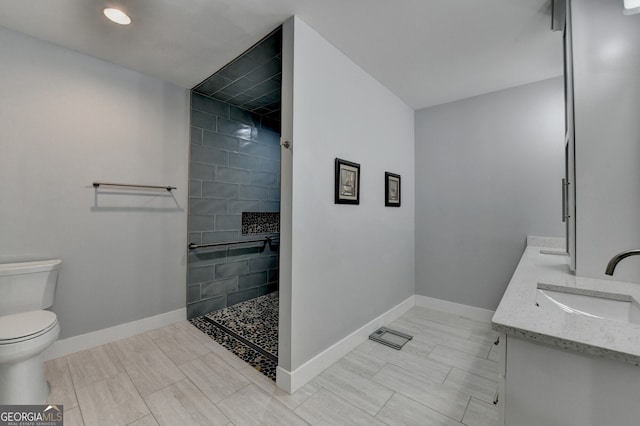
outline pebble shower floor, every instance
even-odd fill
[[[276,380],[276,370],[278,358],[278,308],[279,296],[277,291],[260,297],[219,310],[190,320],[193,325],[272,380]]]

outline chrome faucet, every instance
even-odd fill
[[[628,257],[636,255],[640,255],[640,249],[633,249],[631,250],[624,251],[615,255],[609,262],[606,269],[605,274],[612,276],[617,265],[620,261]]]

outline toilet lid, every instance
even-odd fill
[[[57,320],[56,315],[52,312],[43,310],[39,310],[3,316],[0,316],[0,341],[13,340],[39,334],[49,329],[56,324]]]

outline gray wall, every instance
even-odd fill
[[[291,268],[291,282],[282,285],[289,290],[291,299],[290,317],[281,303],[281,321],[290,321],[291,343],[289,350],[286,335],[280,349],[279,367],[293,371],[351,333],[399,304],[414,294],[414,117],[413,110],[298,18],[294,16],[293,76],[292,123],[283,122],[284,136],[292,138],[292,149],[283,154],[283,183],[283,200],[291,201],[291,259],[282,258],[281,269]],[[361,164],[360,205],[334,205],[334,161],[336,157]],[[384,207],[384,174],[385,170],[402,175],[402,208]],[[285,49],[283,56],[286,67],[290,58]],[[284,170],[289,170],[290,176],[284,177]],[[288,34],[288,24],[285,28],[285,39]]]
[[[565,236],[561,218],[561,182],[564,172],[564,142],[563,82],[560,77],[493,93],[416,111],[416,294],[492,310],[496,307],[523,252],[527,235],[550,236]]]
[[[279,134],[264,128],[261,124],[261,117],[228,104],[194,92],[191,96],[191,137],[189,213],[189,242],[200,243],[230,242],[245,239],[257,239],[265,235],[241,235],[241,212],[278,212],[280,208],[280,157]],[[188,260],[187,310],[189,318],[200,315],[262,295],[277,289],[278,277],[278,252],[267,249],[261,253],[258,247],[236,246],[238,247],[190,250]]]
[[[61,326],[61,339],[185,308],[185,252],[189,108],[188,91],[151,77],[7,30],[0,27],[0,94],[0,258],[0,262],[52,258],[63,259],[53,309]],[[178,186],[170,195],[165,191],[93,190],[92,181]]]

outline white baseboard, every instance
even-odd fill
[[[64,339],[58,340],[51,345],[44,353],[45,360],[50,360],[95,347],[121,339],[126,338],[158,328],[162,327],[186,320],[187,315],[186,308],[176,310],[146,318],[80,335]]]
[[[300,386],[294,389],[292,386],[292,373],[285,369],[277,365],[276,370],[276,383],[277,387],[291,394],[297,390]]]
[[[411,296],[407,299],[371,321],[325,350],[291,372],[284,369],[278,366],[276,373],[276,382],[278,387],[290,393],[294,392],[316,376],[366,340],[371,333],[380,327],[387,325],[401,316],[415,306],[415,296]]]
[[[416,306],[428,308],[441,311],[468,318],[473,320],[480,321],[490,322],[495,312],[490,310],[475,307],[448,301],[420,295],[416,295]]]

